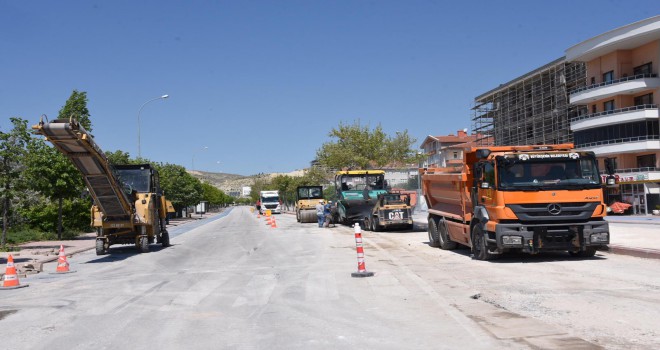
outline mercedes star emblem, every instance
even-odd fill
[[[557,215],[561,213],[561,206],[558,204],[556,204],[552,203],[554,204],[549,204],[547,207],[548,212],[552,215]]]

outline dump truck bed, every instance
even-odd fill
[[[470,209],[472,205],[467,183],[469,178],[465,172],[447,172],[441,169],[428,169],[426,173],[422,175],[422,184],[423,192],[426,198],[429,212],[462,221],[469,221],[471,213]]]

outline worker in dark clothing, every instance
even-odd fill
[[[328,227],[332,224],[332,220],[333,210],[334,206],[332,201],[328,201],[328,202],[324,207],[324,215],[325,219],[323,227]]]

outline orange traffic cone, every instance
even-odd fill
[[[65,255],[63,245],[61,245],[60,248],[58,257],[58,261],[56,271],[57,274],[74,272],[76,271],[70,271],[69,266],[69,264]]]
[[[7,261],[6,272],[3,279],[3,283],[1,289],[13,289],[20,288],[29,286],[26,284],[21,286],[20,284],[14,263],[13,256],[9,254]]]
[[[272,219],[271,215],[270,217],[269,215],[266,219],[266,225],[271,225]]]
[[[271,228],[277,228],[276,221],[274,217],[273,217],[271,221]]]
[[[261,212],[257,211],[257,218],[260,219],[261,217],[260,213]]]

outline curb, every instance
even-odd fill
[[[39,273],[44,272],[43,269],[43,264],[48,263],[59,260],[57,255],[50,257],[34,262],[35,270],[39,272]],[[95,249],[95,246],[90,246],[92,247],[87,247],[75,249],[72,249],[68,252],[65,254],[68,256],[83,252],[90,250]]]
[[[660,222],[656,220],[648,219],[646,220],[605,220],[609,223],[626,224],[634,224],[653,225],[660,225]]]
[[[614,254],[624,255],[642,258],[653,259],[660,259],[660,250],[654,249],[636,248],[626,247],[618,245],[609,245],[608,252]]]

